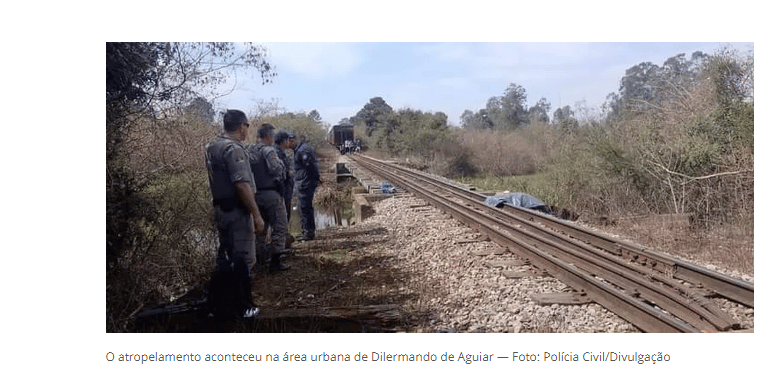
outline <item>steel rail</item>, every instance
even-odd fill
[[[587,242],[617,256],[621,256],[631,262],[645,266],[664,274],[671,274],[674,278],[686,281],[708,289],[726,298],[750,307],[754,307],[754,284],[697,265],[628,241],[620,240],[593,230],[588,230],[576,224],[564,221],[532,210],[510,206],[506,206],[502,209],[510,212],[525,215],[532,221],[538,222],[548,227],[567,234],[574,238]]]
[[[648,304],[640,299],[596,278],[590,273],[530,243],[519,235],[519,231],[513,227],[502,228],[498,223],[483,211],[479,211],[473,208],[455,206],[453,202],[447,200],[422,187],[417,183],[402,175],[384,170],[380,166],[367,164],[374,161],[357,161],[371,171],[388,179],[397,185],[415,193],[445,212],[449,213],[463,222],[477,227],[495,241],[521,256],[526,256],[537,266],[545,269],[548,273],[575,288],[589,293],[590,298],[629,321],[644,331],[653,332],[698,332],[699,329],[676,318],[667,313]]]
[[[739,324],[712,302],[675,281],[660,275],[647,268],[632,264],[587,244],[519,217],[490,207],[459,190],[450,189],[454,185],[445,183],[449,193],[465,201],[466,207],[475,206],[474,210],[484,212],[487,220],[516,225],[508,229],[525,241],[548,253],[599,276],[615,285],[660,307],[703,331],[710,332],[725,331]],[[417,173],[402,169],[394,171],[420,180],[421,176]],[[440,187],[443,182],[427,178],[425,182]],[[480,215],[474,212],[473,216]]]
[[[637,294],[653,303],[658,305],[687,322],[707,332],[725,331],[740,324],[709,300],[676,281],[668,278],[646,267],[631,263],[581,241],[547,228],[514,214],[501,211],[491,207],[460,190],[452,190],[452,184],[445,183],[449,192],[465,201],[467,206],[475,205],[475,209],[488,213],[488,217],[506,224],[515,225],[517,234],[531,244],[599,276],[626,290]],[[401,169],[395,170],[420,180],[421,174]],[[439,187],[441,182],[431,179],[425,179],[427,183],[432,183]]]
[[[647,248],[629,241],[620,240],[597,231],[587,229],[574,223],[562,220],[533,210],[506,205],[501,210],[539,223],[545,226],[604,250],[616,256],[620,256],[633,263],[650,268],[664,275],[671,275],[676,279],[683,280],[704,288],[726,298],[750,307],[754,307],[754,284],[692,263],[681,260],[667,254]],[[434,176],[408,169],[403,169],[424,179],[449,185],[452,190],[461,192],[484,202],[487,196],[451,182],[439,176]],[[386,162],[375,160],[390,166],[399,167]]]

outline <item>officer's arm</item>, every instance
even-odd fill
[[[254,229],[254,233],[261,234],[264,228],[264,222],[254,199],[253,189],[249,182],[245,181],[237,181],[235,184],[239,198],[246,208],[248,208],[253,218]]]
[[[317,159],[313,151],[310,167],[314,178],[320,184],[322,184],[322,182],[318,167],[317,160]]]
[[[312,180],[320,182],[320,176],[319,171],[317,165],[317,159],[315,155],[314,151],[300,151],[301,157],[300,159],[304,169],[306,170],[308,175]]]
[[[274,178],[281,181],[285,178],[285,169],[284,165],[274,150],[272,148],[264,154],[269,172]]]

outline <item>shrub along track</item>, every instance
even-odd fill
[[[510,249],[526,263],[546,272],[579,291],[579,295],[596,301],[643,331],[652,332],[709,332],[726,331],[738,328],[739,324],[711,300],[715,297],[722,297],[754,308],[754,288],[752,284],[631,243],[620,241],[599,233],[532,211],[512,207],[492,208],[484,204],[485,196],[442,179],[363,156],[354,156],[351,160],[361,167],[411,192],[487,236],[493,241]]]

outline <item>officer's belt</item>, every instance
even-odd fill
[[[212,204],[216,207],[219,207],[222,211],[227,212],[235,209],[239,207],[239,204],[237,200],[233,199],[214,199]]]

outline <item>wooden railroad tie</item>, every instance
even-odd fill
[[[484,264],[485,264],[489,267],[495,267],[516,266],[520,266],[529,265],[528,261],[524,260],[494,260],[492,261],[485,261]]]
[[[478,242],[490,241],[488,237],[483,236],[480,236],[476,237],[465,237],[458,239],[457,238],[454,242],[457,244],[464,244]]]
[[[521,271],[503,270],[502,275],[506,278],[511,279],[515,279],[527,277],[545,277],[549,276],[545,271],[541,271],[536,269],[530,269],[528,270]]]
[[[396,304],[382,304],[380,305],[350,306],[344,307],[325,307],[301,309],[263,310],[253,319],[272,319],[295,318],[335,318],[339,319],[352,318],[362,319],[363,318],[389,320],[397,320],[401,318],[401,307]]]
[[[482,256],[497,255],[501,255],[508,252],[507,248],[502,247],[502,248],[489,249],[485,250],[475,251],[471,251],[470,253],[475,256]]]
[[[569,305],[574,305],[587,304],[592,302],[592,301],[585,292],[570,292],[568,293],[546,293],[532,294],[531,297],[534,301],[542,305],[562,304]]]

